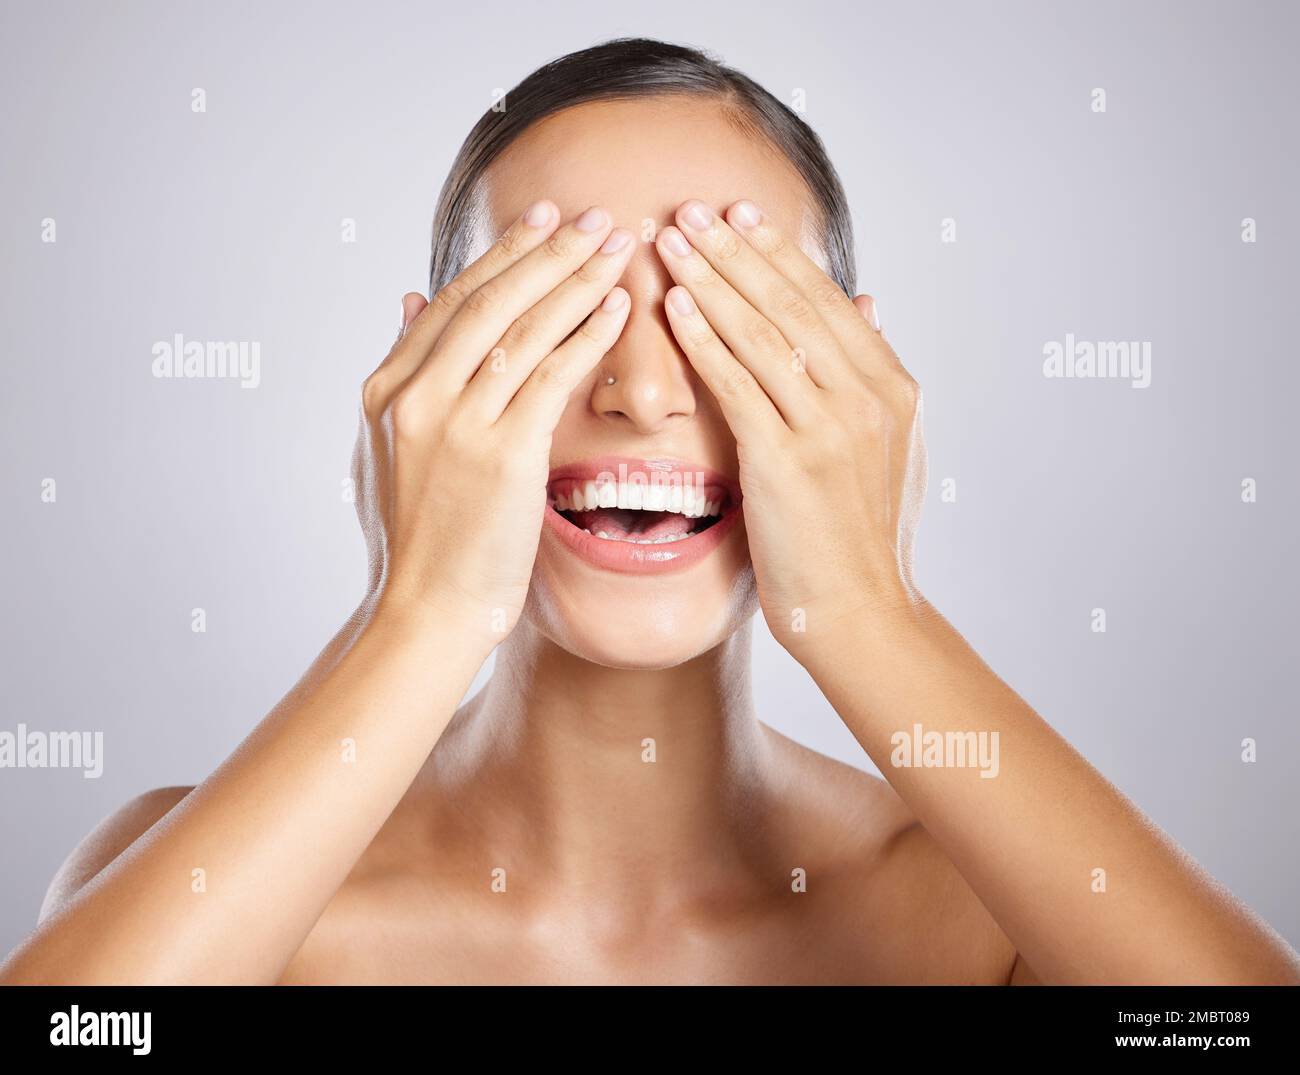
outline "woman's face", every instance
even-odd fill
[[[765,142],[735,129],[712,100],[684,96],[578,105],[532,126],[490,168],[483,182],[484,247],[536,198],[551,198],[567,221],[596,204],[637,237],[638,245],[620,282],[631,296],[631,310],[619,340],[569,402],[553,436],[548,507],[525,614],[542,633],[574,655],[613,668],[671,668],[716,646],[752,618],[758,603],[740,504],[736,443],[715,401],[677,346],[662,306],[672,283],[652,242],[685,200],[698,197],[718,213],[740,198],[749,198],[823,265],[808,191],[791,164]]]

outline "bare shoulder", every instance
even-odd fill
[[[875,775],[809,748],[764,724],[782,777],[779,790],[783,815],[802,833],[805,844],[813,841],[818,861],[839,867],[878,859],[900,835],[916,823],[916,818],[888,782]]]
[[[824,903],[843,935],[844,947],[864,970],[864,981],[1006,984],[1016,961],[1015,948],[943,849],[888,783],[880,777],[817,752],[773,731],[774,741],[792,778],[788,782],[792,819],[819,834],[822,890],[827,893]],[[818,879],[809,877],[809,893]]]
[[[104,819],[76,846],[55,874],[49,886],[39,916],[41,921],[57,910],[160,820],[193,790],[193,786],[173,786],[154,789],[133,798]]]

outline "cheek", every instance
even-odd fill
[[[591,398],[596,377],[594,373],[589,375],[571,394],[553,432],[553,444],[558,445],[576,446],[582,438],[592,416],[591,407]]]

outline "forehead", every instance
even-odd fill
[[[583,103],[548,117],[525,130],[487,170],[480,189],[482,213],[492,236],[498,235],[537,198],[555,200],[566,220],[593,204],[609,209],[616,223],[639,231],[648,219],[657,227],[671,222],[676,208],[688,198],[699,198],[719,213],[740,198],[752,199],[779,228],[822,262],[816,212],[806,185],[788,159],[765,138],[737,129],[715,99],[680,95]]]

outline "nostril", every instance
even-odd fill
[[[679,363],[675,355],[650,349],[623,354],[617,362],[611,361],[596,377],[589,397],[591,412],[612,423],[646,433],[658,431],[692,417],[696,410],[696,394],[687,372]],[[615,384],[607,384],[610,376],[614,377]]]

